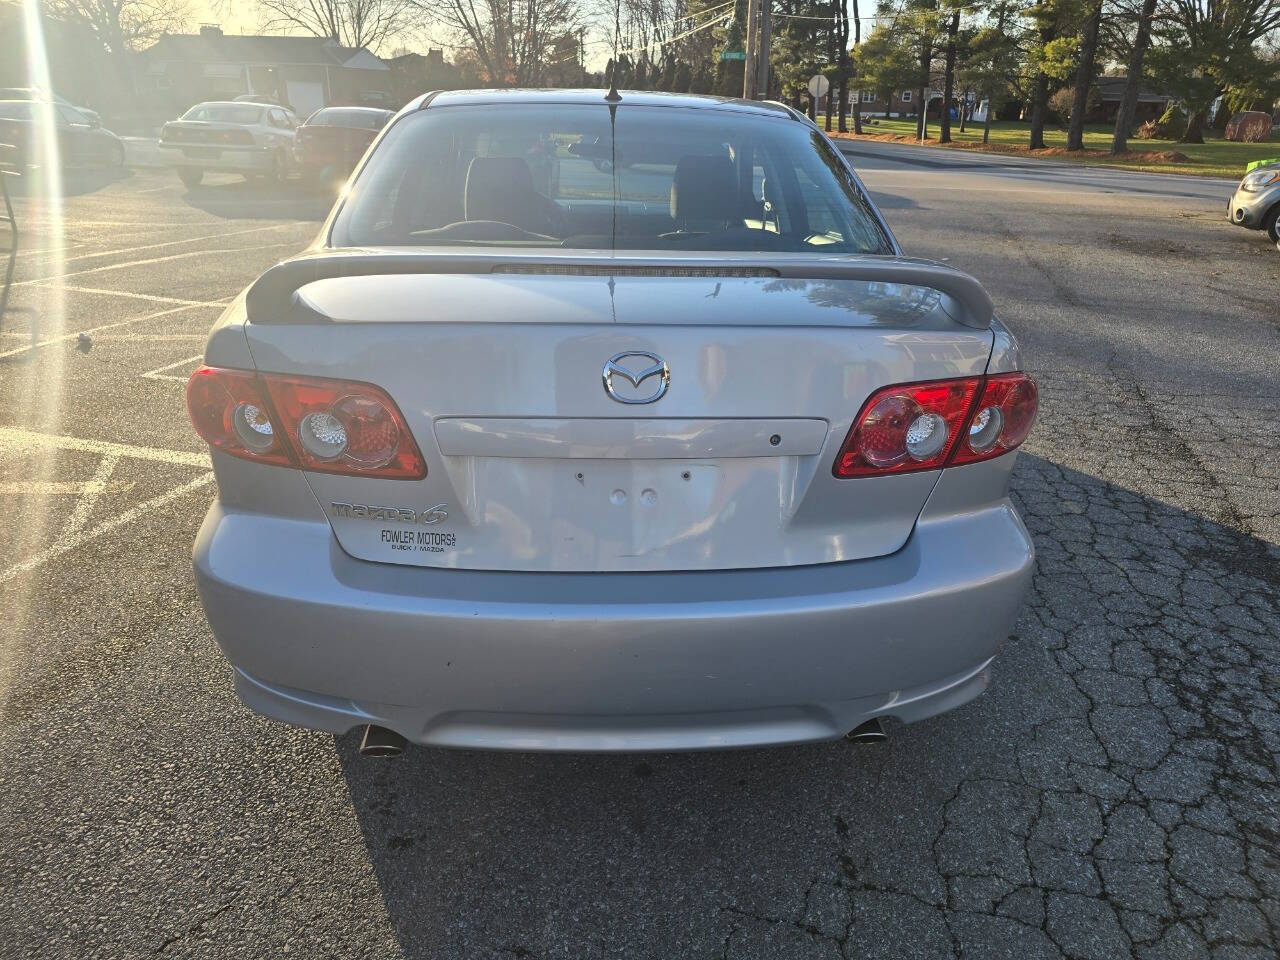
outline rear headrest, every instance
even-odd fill
[[[670,193],[670,215],[678,223],[693,221],[724,221],[738,219],[741,215],[734,167],[729,157],[721,155],[708,156],[688,155],[680,158],[676,166]]]
[[[497,220],[518,223],[517,217],[527,216],[529,210],[534,207],[535,193],[530,170],[524,160],[518,157],[475,157],[469,162],[464,191],[464,217],[468,220]]]

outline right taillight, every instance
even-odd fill
[[[987,376],[981,397],[976,403],[963,437],[957,445],[949,465],[958,465],[992,458],[1014,449],[1026,439],[1034,423],[1038,407],[1038,389],[1031,377],[1023,372]]]
[[[228,454],[262,463],[295,466],[311,471],[395,479],[420,479],[427,474],[426,464],[398,408],[384,390],[367,383],[276,374],[264,374],[202,366],[190,378],[187,389],[188,410],[195,429],[210,446]]]
[[[1038,393],[1034,382],[1024,372],[983,377],[970,377],[891,386],[877,391],[867,400],[851,428],[833,466],[833,475],[842,479],[923,471],[988,459],[1010,451],[1024,441],[1035,419]]]

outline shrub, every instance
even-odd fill
[[[1177,103],[1170,103],[1166,110],[1157,122],[1158,137],[1164,139],[1173,139],[1181,135],[1185,129],[1187,121],[1187,115]]]
[[[1074,89],[1070,87],[1064,87],[1053,94],[1049,99],[1048,104],[1050,111],[1057,116],[1057,124],[1064,126],[1068,123],[1074,98]]]

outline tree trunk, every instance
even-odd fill
[[[853,105],[854,129],[855,134],[862,134],[861,109],[861,89],[856,89]],[[860,46],[860,22],[858,0],[852,0],[854,42],[855,50]],[[857,79],[856,69],[853,74],[853,80]]]
[[[1030,122],[1029,150],[1041,149],[1045,148],[1044,132],[1049,92],[1049,77],[1041,71],[1037,71],[1033,92]],[[1042,48],[1055,39],[1056,31],[1052,25],[1040,27],[1038,34],[1039,43]]]
[[[1202,108],[1193,110],[1189,113],[1186,130],[1178,142],[1203,144],[1203,131],[1207,110]]]
[[[1157,0],[1144,0],[1138,23],[1137,32],[1129,61],[1126,86],[1117,113],[1111,152],[1112,156],[1124,153],[1127,149],[1127,140],[1133,128],[1138,96],[1140,91],[1144,58],[1150,41],[1151,26]]]
[[[954,82],[957,38],[961,12],[956,8],[948,25],[945,64],[943,97],[940,115],[940,143],[951,143],[950,106],[954,91]]]
[[[1029,149],[1043,149],[1045,145],[1044,137],[1045,117],[1047,108],[1049,77],[1041,72],[1037,72],[1033,94],[1030,125]]]
[[[994,106],[991,98],[988,97],[987,109],[984,120],[983,139],[983,145],[989,144],[989,137],[991,128],[992,114],[994,111]]]
[[[1075,83],[1074,96],[1067,137],[1067,151],[1083,150],[1083,137],[1086,114],[1088,107],[1088,93],[1094,79],[1095,63],[1099,32],[1103,9],[1103,0],[1097,0],[1086,22],[1081,44],[1080,57]]]

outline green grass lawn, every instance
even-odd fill
[[[1244,175],[1246,163],[1255,160],[1280,156],[1280,142],[1256,143],[1239,143],[1219,139],[1214,132],[1207,133],[1205,144],[1183,144],[1167,140],[1142,140],[1135,137],[1128,140],[1129,154],[1113,158],[1109,153],[1113,130],[1111,126],[1094,125],[1086,127],[1083,153],[1065,153],[1066,131],[1052,126],[1045,129],[1046,153],[1054,159],[1093,164],[1104,163],[1138,170],[1236,178]],[[1015,121],[994,121],[990,136],[990,149],[999,152],[1020,152],[1025,154],[1029,135],[1029,124]],[[864,133],[871,135],[890,134],[915,138],[915,120],[864,116]],[[960,134],[958,122],[952,122],[952,137],[956,143],[981,145],[983,129],[981,124],[971,124]],[[1180,162],[1146,155],[1175,151],[1189,158]],[[938,123],[934,119],[929,126],[930,145],[937,145]],[[1030,156],[1043,155],[1038,151]]]

